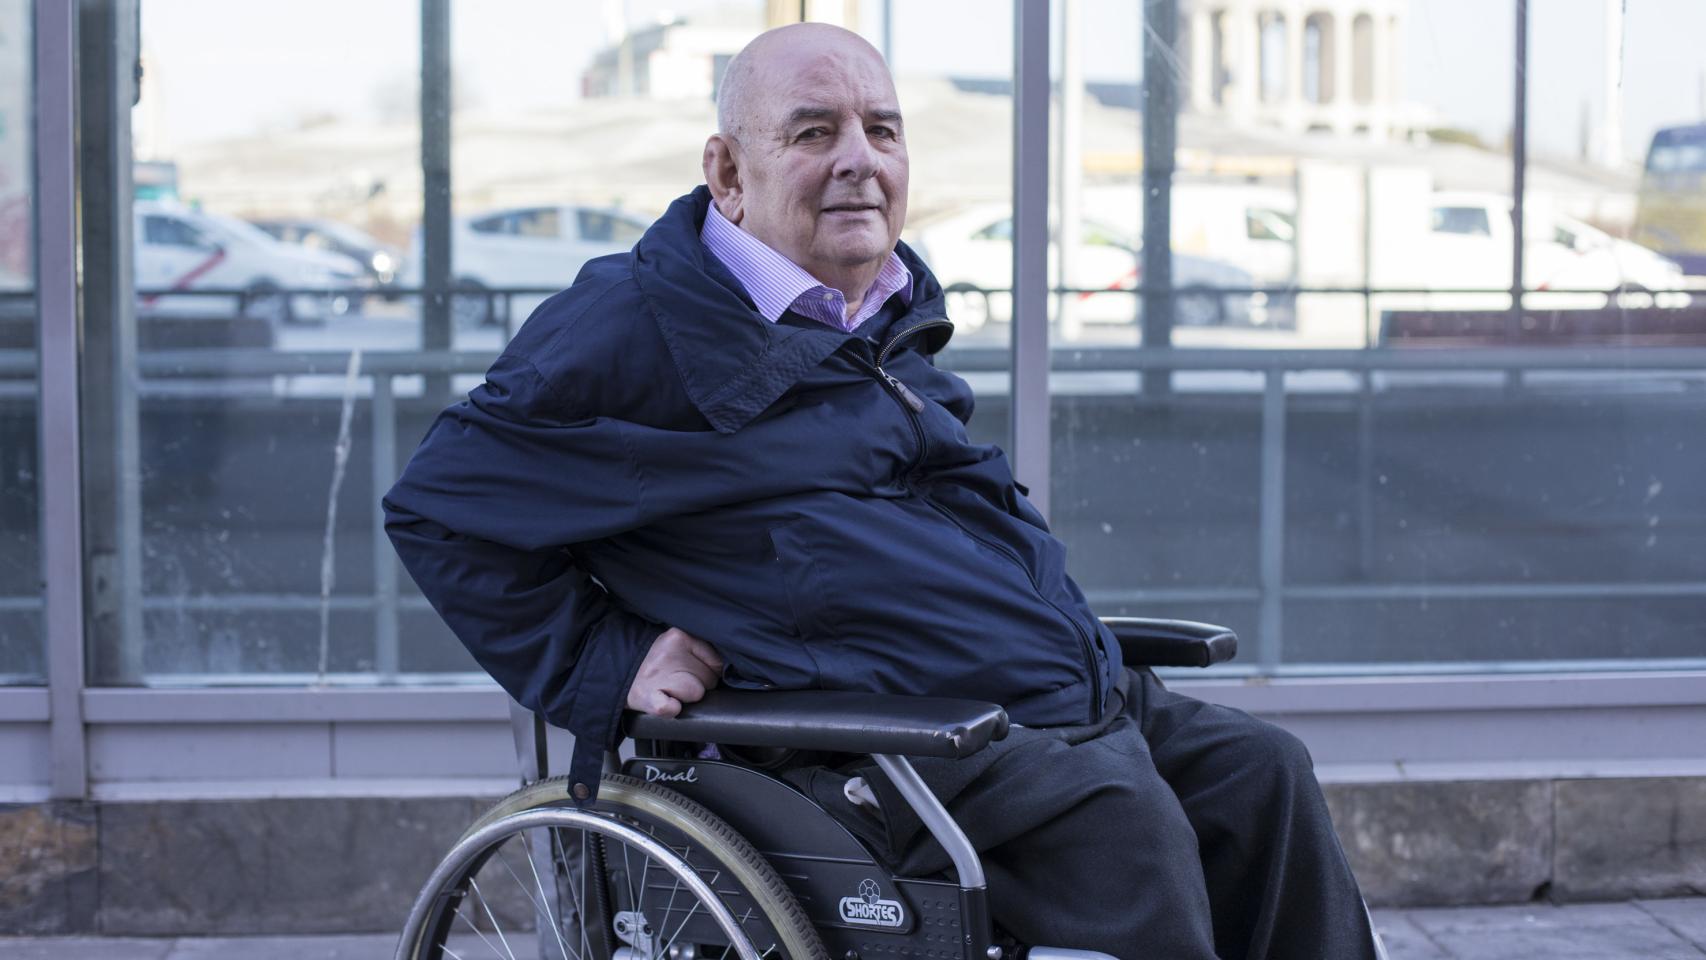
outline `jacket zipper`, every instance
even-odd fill
[[[1036,595],[1051,607],[1067,621],[1079,638],[1092,689],[1092,703],[1089,722],[1096,723],[1102,702],[1102,679],[1097,664],[1093,642],[1080,623],[1045,594],[1031,571],[1012,550],[1003,544],[988,540],[974,533],[949,511],[921,493],[913,492],[929,506],[960,529],[965,536],[1003,555],[1024,573],[1031,584]],[[917,453],[905,471],[909,478],[922,459],[925,443],[925,434],[918,415],[924,411],[923,401],[901,382],[882,367],[897,344],[919,331],[933,326],[949,324],[947,320],[937,319],[916,324],[893,337],[880,349],[873,366],[893,397],[910,412],[907,418],[913,429],[917,443]]]
[[[915,414],[923,413],[924,402],[900,381],[885,370],[883,365],[897,345],[919,331],[933,327],[950,325],[949,321],[939,318],[921,322],[900,332],[883,345],[875,358],[875,368],[897,397]],[[921,426],[914,420],[913,424],[919,441],[919,457],[922,457],[924,438]]]

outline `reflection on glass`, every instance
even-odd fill
[[[31,4],[25,0],[0,0],[0,684],[41,684],[45,675],[38,516],[38,484],[36,314],[32,221]]]
[[[131,266],[136,292],[115,323],[98,313],[86,332],[86,356],[117,358],[110,377],[86,376],[83,413],[92,533],[91,669],[97,683],[340,681],[403,672],[395,629],[385,643],[373,594],[385,574],[373,551],[374,443],[398,428],[391,378],[366,358],[415,349],[419,336],[414,300],[396,288],[409,228],[420,212],[417,4],[402,0],[347,5],[322,0],[267,8],[192,0],[141,6],[140,54],[144,67],[132,122]]]
[[[483,676],[399,569],[376,524],[375,505],[438,410],[472,384],[540,301],[571,283],[586,260],[627,250],[671,201],[701,182],[700,151],[715,126],[715,87],[730,58],[786,5],[705,0],[588,5],[519,0],[487,5],[451,3],[452,76],[450,130],[452,162],[449,274],[424,275],[422,140],[444,131],[421,121],[419,4],[404,0],[349,5],[316,0],[276,8],[236,8],[215,0],[142,5],[142,92],[134,114],[134,355],[85,414],[85,430],[110,457],[114,543],[91,550],[90,564],[120,587],[95,614],[94,673],[100,683],[360,683]],[[878,43],[891,36],[912,154],[910,242],[933,220],[978,207],[999,221],[1010,216],[1011,6],[963,2],[897,6],[894,24],[882,23],[882,5],[846,3],[843,23]],[[971,427],[978,439],[1003,439],[1007,424],[1006,325],[967,323],[959,343],[984,403]],[[448,350],[423,351],[423,289],[449,288]],[[95,330],[96,343],[121,343],[118,329]],[[965,41],[944,54],[939,38],[951,31]],[[134,502],[134,531],[121,521]]]
[[[1124,5],[1064,0],[1091,29],[1076,41],[1080,65],[1062,64],[1061,97],[1082,100],[1082,125],[1061,124],[1059,187],[1059,263],[1055,347],[1079,371],[1055,373],[1054,520],[1090,598],[1111,611],[1224,620],[1246,636],[1242,668],[1268,672],[1700,664],[1696,624],[1706,609],[1695,477],[1706,467],[1684,424],[1700,420],[1706,366],[1663,370],[1653,361],[1706,345],[1706,260],[1687,259],[1706,246],[1706,174],[1690,163],[1699,128],[1651,105],[1698,87],[1703,59],[1681,31],[1706,29],[1706,11],[1682,0],[1632,10],[1596,0],[1530,6],[1528,164],[1521,236],[1513,227],[1511,132],[1516,8],[1457,0],[1368,0],[1322,12],[1251,0],[1181,0],[1181,41],[1166,62],[1183,88],[1171,195],[1143,197],[1140,30],[1102,30]],[[1165,201],[1171,212],[1173,346],[1241,350],[1227,368],[1180,371],[1147,382],[1122,347],[1141,343],[1134,324],[1111,324],[1085,298],[1121,296],[1134,312],[1136,292],[1112,292],[1087,247],[1109,222],[1144,243],[1145,206]],[[1547,371],[1560,347],[1604,362],[1597,370]],[[1500,370],[1478,361],[1491,346],[1530,351]],[[1525,289],[1521,318],[1511,315],[1513,265],[1520,255]],[[1424,346],[1437,368],[1392,370]]]

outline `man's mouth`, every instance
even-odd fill
[[[853,213],[878,210],[878,205],[866,203],[849,203],[826,206],[822,209],[824,213],[835,213],[840,212]]]

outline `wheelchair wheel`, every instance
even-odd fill
[[[533,783],[501,801],[474,823],[439,865],[415,902],[398,949],[397,960],[521,960],[532,956],[579,960],[695,960],[702,958],[829,960],[821,940],[785,883],[757,850],[713,814],[674,792],[627,776],[605,775],[596,804],[582,811],[570,803],[566,777]]]

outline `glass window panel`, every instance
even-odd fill
[[[136,296],[114,317],[96,310],[85,331],[85,499],[90,519],[90,669],[96,683],[371,682],[376,672],[392,675],[373,597],[383,569],[375,552],[376,439],[373,362],[419,349],[419,302],[391,289],[411,229],[420,216],[418,4],[402,0],[347,5],[321,0],[264,8],[184,0],[140,5],[141,84],[131,116],[134,196],[130,257]],[[411,395],[422,392],[420,377],[396,377],[396,430],[408,434]],[[84,176],[121,181],[113,170],[91,169]],[[466,657],[443,668],[472,671]],[[352,351],[365,358],[345,377]]]
[[[1544,669],[1586,663],[1628,668],[1699,660],[1698,627],[1706,608],[1697,477],[1706,463],[1686,424],[1700,422],[1706,369],[1658,369],[1667,348],[1706,348],[1706,178],[1677,172],[1704,129],[1658,104],[1692,102],[1706,73],[1706,55],[1682,38],[1706,28],[1706,11],[1682,0],[1630,8],[1589,0],[1531,5],[1526,186],[1522,236],[1512,229],[1515,6],[1441,0],[1424,4],[1369,3],[1307,15],[1297,31],[1261,4],[1182,4],[1176,78],[1183,83],[1171,201],[1174,347],[1239,349],[1237,365],[1144,376],[1115,347],[1142,343],[1139,331],[1072,314],[1075,259],[1061,266],[1055,353],[1083,371],[1055,373],[1054,523],[1091,598],[1119,612],[1225,620],[1246,635],[1243,669],[1271,670]],[[1089,238],[1093,219],[1143,224],[1141,115],[1109,111],[1108,85],[1140,83],[1138,32],[1107,29],[1124,8],[1076,0],[1087,30],[1078,42],[1083,120],[1064,147],[1056,222]],[[1476,369],[1480,350],[1515,346],[1531,351],[1517,371]],[[1604,370],[1546,371],[1548,355],[1599,350]],[[1439,370],[1380,370],[1418,347],[1436,348]],[[1527,312],[1515,323],[1509,290],[1520,247]],[[1260,348],[1296,351],[1267,363]],[[1191,278],[1227,294],[1193,293]]]
[[[26,0],[0,1],[0,684],[39,684],[44,682],[46,655],[43,627],[39,536],[38,463],[37,304],[35,294],[35,240],[33,220],[32,4]]]
[[[890,63],[902,101],[911,163],[908,218],[903,238],[924,260],[946,292],[947,315],[955,325],[954,337],[937,362],[968,380],[976,396],[976,410],[967,428],[973,441],[1008,445],[1011,419],[1012,253],[1013,8],[1011,0],[983,3],[970,0],[924,4],[892,3]]]

